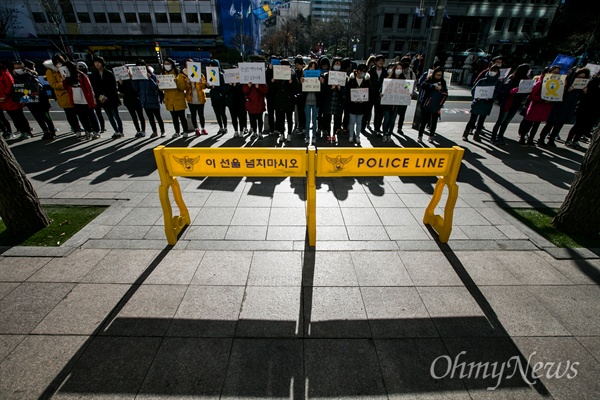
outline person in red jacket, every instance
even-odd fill
[[[265,105],[265,97],[268,92],[268,86],[265,84],[255,84],[250,83],[242,85],[242,91],[246,98],[245,108],[249,115],[252,134],[251,139],[262,139],[263,119],[263,114],[266,110]]]
[[[13,92],[14,78],[5,65],[0,64],[0,109],[7,112],[14,124],[16,129],[20,134],[20,139],[25,139],[32,137],[31,128],[27,119],[24,114],[23,109],[24,105],[13,100]]]
[[[62,85],[67,89],[70,103],[74,108],[80,121],[86,133],[86,139],[96,139],[100,138],[100,127],[96,116],[95,109],[96,105],[94,92],[89,79],[84,73],[80,71],[74,63],[70,61],[66,61],[63,65],[67,70],[65,78]]]

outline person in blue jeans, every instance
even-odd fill
[[[354,142],[358,145],[360,145],[360,136],[363,116],[368,110],[370,104],[369,100],[365,101],[351,101],[351,91],[354,89],[366,89],[371,93],[371,86],[370,75],[367,71],[367,65],[363,63],[358,65],[356,69],[349,76],[346,86],[347,94],[347,98],[350,99],[348,105],[349,119],[349,123],[348,127],[349,131],[349,142],[352,143]]]
[[[109,70],[105,69],[105,62],[103,58],[97,56],[92,60],[97,71],[93,71],[91,75],[91,81],[97,103],[105,112],[114,131],[112,138],[116,139],[124,136],[123,129],[123,125],[118,113],[118,108],[121,104],[117,90],[117,83],[115,77]]]
[[[317,127],[317,119],[320,102],[320,92],[301,92],[302,99],[301,102],[304,103],[304,109],[306,125],[305,128],[305,144],[311,144],[310,134],[311,128],[311,122],[312,124],[312,144],[316,143],[318,125]],[[318,66],[316,60],[311,60],[308,64],[302,71],[302,75],[300,78],[301,83],[304,83],[304,70],[318,70]],[[322,83],[322,79],[319,77],[320,83]]]

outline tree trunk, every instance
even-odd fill
[[[589,148],[586,153],[580,169],[576,174],[570,189],[565,199],[552,223],[559,230],[567,233],[591,237],[597,237],[600,232],[600,125],[594,133]]]
[[[0,216],[5,224],[12,237],[18,239],[22,239],[28,237],[32,234],[49,225],[50,221],[42,208],[37,195],[31,183],[20,166],[4,140],[0,138]]]

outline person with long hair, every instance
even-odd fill
[[[65,113],[67,120],[72,131],[77,136],[81,136],[82,129],[79,122],[74,108],[71,104],[69,96],[65,87],[63,87],[63,77],[58,69],[65,63],[65,57],[61,54],[55,54],[51,60],[46,60],[43,64],[47,69],[45,77],[54,92],[58,105]]]
[[[26,139],[32,137],[31,130],[29,123],[23,112],[24,105],[13,100],[13,92],[14,78],[5,65],[0,64],[0,108],[10,116],[16,129],[20,134],[20,139]]]
[[[471,114],[462,137],[464,141],[468,141],[468,137],[473,131],[474,128],[473,140],[477,141],[481,141],[480,136],[482,132],[485,119],[491,113],[495,99],[497,98],[500,85],[499,77],[498,76],[500,68],[498,65],[492,65],[485,74],[483,78],[479,79],[472,88],[471,91],[473,98],[470,110]],[[491,98],[476,98],[477,88],[485,88],[489,91],[493,92]]]
[[[181,129],[183,129],[183,138],[187,137],[189,133],[185,112],[187,105],[185,98],[186,79],[185,75],[180,72],[175,62],[172,58],[166,57],[163,62],[163,75],[174,75],[175,78],[176,88],[168,89],[163,89],[165,106],[172,116],[175,132],[172,137],[174,138],[178,138],[182,136]]]
[[[136,66],[145,66],[148,79],[133,81],[133,87],[138,93],[141,105],[145,112],[153,132],[150,137],[154,138],[158,137],[157,122],[160,129],[161,137],[165,137],[165,128],[160,111],[160,105],[163,101],[163,96],[162,92],[158,87],[157,78],[152,67],[146,65],[146,63],[143,59],[139,59],[136,63]]]
[[[101,57],[97,56],[93,58],[93,63],[96,68],[91,75],[91,81],[95,96],[97,105],[104,110],[114,131],[112,138],[116,139],[124,137],[123,124],[118,112],[118,108],[121,104],[117,89],[117,83],[113,73],[105,68],[105,60]]]
[[[203,135],[209,135],[205,128],[205,118],[204,109],[206,101],[206,97],[204,91],[207,82],[204,74],[200,73],[200,77],[198,82],[192,82],[189,78],[189,73],[187,65],[183,72],[187,76],[186,83],[186,92],[185,96],[191,116],[192,128],[194,129],[196,137]],[[187,62],[193,62],[193,59],[188,59]],[[200,125],[197,124],[199,119]]]
[[[395,124],[395,121],[398,114],[399,105],[382,105],[383,113],[383,142],[392,142],[392,135]],[[399,63],[395,64],[393,63],[388,66],[388,73],[385,79],[405,79],[405,77],[402,65]],[[383,85],[378,96],[383,97]]]
[[[135,90],[133,81],[130,75],[130,79],[123,80],[119,79],[118,82],[118,91],[123,94],[123,102],[131,117],[136,131],[136,138],[146,137],[146,122],[143,113],[143,109],[140,100],[138,91]]]
[[[426,126],[429,124],[430,129],[428,142],[433,143],[439,117],[439,112],[448,94],[447,84],[443,77],[443,67],[436,67],[421,84],[420,89],[420,100],[422,108],[418,134],[418,142],[422,144],[422,139]]]
[[[67,73],[63,81],[63,85],[67,90],[70,103],[74,109],[85,131],[85,139],[96,139],[100,138],[99,127],[94,108],[96,107],[95,96],[91,83],[87,75],[80,71],[74,63],[70,61],[66,61],[63,65],[67,69]],[[75,135],[81,138],[81,134]]]
[[[351,101],[351,91],[354,89],[366,89],[371,90],[371,85],[369,73],[367,71],[367,64],[359,64],[355,70],[349,76],[346,86],[348,102],[349,122],[349,142],[351,143],[355,142],[359,146],[362,139],[360,139],[362,123],[362,119],[369,106],[369,101]]]
[[[312,144],[315,145],[317,138],[317,128],[318,130],[317,120],[321,99],[321,91],[317,92],[301,92],[302,100],[305,106],[304,111],[306,121],[305,140],[305,144],[310,144],[311,142],[310,129],[312,124]],[[304,82],[304,70],[318,70],[317,60],[310,60],[308,64],[304,69],[300,78],[301,85]],[[320,77],[321,84],[324,80]]]
[[[600,98],[600,72],[598,72],[588,83],[586,87],[583,89],[583,93],[576,107],[576,121],[569,133],[565,145],[569,147],[577,149],[582,149],[578,142],[585,135],[589,135],[592,129],[600,117],[600,108],[598,105],[598,101]]]

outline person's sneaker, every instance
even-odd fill
[[[4,139],[8,140],[9,139],[14,139],[15,137],[15,136],[12,132],[8,132],[8,133],[3,134]]]
[[[566,141],[565,144],[566,147],[571,147],[573,143],[572,141]]]
[[[354,137],[352,136],[350,136],[349,141],[349,143],[354,143]]]
[[[546,147],[546,143],[542,140],[538,140],[537,145],[539,147],[544,147],[542,148]]]
[[[135,138],[141,138],[142,136],[141,132],[138,131],[135,135]]]
[[[286,142],[291,142],[292,140],[291,134],[288,134],[287,139],[286,137]]]
[[[150,138],[154,138],[158,137],[158,133],[155,131],[151,134]]]
[[[167,136],[166,135],[165,132],[161,132],[161,135],[159,135],[163,138]]]
[[[527,143],[528,146],[535,146],[535,142],[532,140],[528,140]]]
[[[222,134],[223,132],[223,128],[221,128],[219,129],[217,134]]]
[[[92,132],[91,137],[92,140],[97,139],[99,139],[101,137],[100,133],[96,132]],[[121,137],[120,135],[119,137]]]
[[[548,147],[557,147],[554,141],[550,141],[545,145]]]
[[[181,134],[178,132],[177,132],[173,134],[172,137],[173,138],[177,138],[181,137]]]
[[[402,129],[398,129],[397,133],[401,135],[404,135],[404,133]]]
[[[575,149],[583,149],[583,147],[577,142],[579,141],[573,141],[571,147]]]
[[[251,132],[251,139],[256,139],[258,135],[257,134],[256,132],[252,131]]]
[[[85,132],[85,139],[90,140],[92,139],[92,133],[90,132]]]
[[[188,138],[189,137],[189,133],[187,132],[183,132],[183,138]]]
[[[201,133],[199,129],[195,129],[195,136],[197,137],[201,136]]]
[[[223,131],[224,134],[227,134],[228,133],[228,129],[226,128],[224,128]]]
[[[145,131],[141,131],[140,134],[139,138],[140,137],[141,138],[146,136],[146,132]]]
[[[430,143],[434,143],[434,136],[432,135],[430,135],[428,141]]]
[[[305,138],[304,141],[305,144],[309,144],[310,141],[309,138]]]
[[[497,140],[496,144],[499,145],[503,146],[506,145],[506,144],[503,139],[498,139],[500,140]]]
[[[241,137],[241,136],[240,132],[236,131],[234,133],[234,137]]]
[[[360,138],[357,137],[355,143],[358,145],[362,144],[361,143]]]
[[[106,129],[105,128],[101,128],[100,133],[105,133],[106,131]]]
[[[112,135],[112,139],[118,139],[124,136],[122,135],[124,134],[118,133],[120,132],[116,132]]]
[[[208,135],[208,134],[207,130],[203,128],[201,131],[201,134],[204,135]]]
[[[383,142],[388,142],[388,136],[386,135],[384,135],[382,139]]]
[[[244,136],[248,134],[249,132],[248,128],[244,128],[242,134],[242,136]]]
[[[524,145],[522,146],[526,145],[526,141],[524,137],[521,137],[518,142],[519,145]]]
[[[423,143],[422,136],[423,135],[419,135],[417,141],[417,142],[421,144]]]

